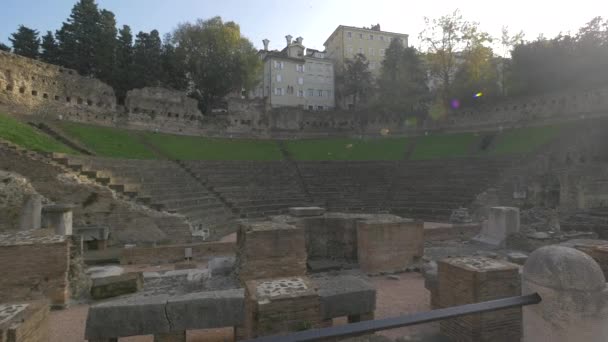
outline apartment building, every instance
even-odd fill
[[[298,107],[310,110],[329,110],[335,108],[334,91],[334,69],[333,62],[327,58],[324,52],[312,49],[305,49],[302,36],[292,41],[293,36],[287,35],[286,40],[286,47],[280,51],[268,51],[269,40],[264,40],[264,49],[259,52],[260,58],[264,61],[263,72],[260,84],[254,93],[256,97],[266,98],[271,107]]]
[[[337,27],[324,44],[328,58],[334,61],[336,68],[341,68],[346,60],[353,58],[358,54],[363,54],[368,59],[370,70],[374,76],[378,76],[380,72],[381,64],[384,59],[385,52],[393,39],[400,39],[404,47],[408,47],[408,35],[404,34],[384,31],[380,31],[380,25],[378,24],[369,29],[341,25]]]

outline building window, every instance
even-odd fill
[[[350,46],[348,48],[348,52],[351,56],[353,53],[353,48],[354,47]]]
[[[363,39],[363,34],[361,33],[360,32],[359,37],[362,41]]]
[[[297,71],[299,72],[303,72],[304,70],[304,66],[300,64],[297,64]]]
[[[385,49],[381,49],[379,50],[380,56],[384,56],[385,54]]]
[[[276,81],[278,82],[282,82],[282,75],[278,74],[276,76]]]
[[[278,61],[274,61],[274,68],[277,69],[279,68],[279,62]]]
[[[299,91],[298,89],[298,97],[304,97],[304,91],[300,89]]]
[[[274,94],[278,96],[282,96],[283,94],[283,88],[275,88],[275,90]]]
[[[369,36],[369,40],[374,40],[374,37],[371,33]]]
[[[312,89],[308,89],[308,97],[313,97],[314,95],[314,90]]]
[[[299,77],[298,79],[298,83],[299,85],[303,85],[303,77]]]
[[[380,36],[380,40],[383,41],[385,40],[385,37],[384,36]]]
[[[369,48],[369,53],[371,56],[375,56],[375,50],[373,48]]]
[[[323,110],[324,108],[324,107],[320,105],[318,106],[317,107],[318,110]]]
[[[284,62],[280,62],[280,69],[283,69],[284,67]]]
[[[363,48],[359,48],[359,50],[358,48],[359,54],[364,54]]]
[[[314,106],[310,105],[309,104],[308,109],[312,111],[313,109],[314,111]]]
[[[347,32],[347,38],[350,40],[352,40],[352,32]]]
[[[323,90],[318,90],[317,92],[319,97],[323,97]]]

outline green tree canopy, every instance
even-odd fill
[[[354,110],[362,102],[366,100],[370,97],[373,90],[373,78],[371,73],[369,70],[369,63],[363,54],[358,54],[352,59],[345,60],[345,66],[343,78],[344,86],[344,95],[348,96],[352,96]]]
[[[7,45],[3,43],[0,43],[0,50],[3,51],[10,52],[11,50],[11,48]]]
[[[161,81],[162,71],[161,69],[162,65],[161,55],[162,51],[162,42],[158,30],[153,30],[149,33],[143,32],[139,32],[136,37],[133,50],[133,85],[135,88],[139,88],[151,86],[159,86]]]
[[[96,63],[99,61],[96,56],[98,48],[98,41],[100,37],[101,17],[98,7],[94,0],[79,0],[74,6],[68,19],[63,24],[61,29],[56,33],[56,37],[59,42],[60,48],[60,57],[63,65],[76,70],[83,75],[94,75],[96,70]]]
[[[131,68],[133,64],[133,38],[131,29],[128,25],[124,25],[118,32],[118,36],[116,46],[114,73],[112,84],[119,102],[123,103],[127,91],[133,88],[133,73]]]
[[[59,48],[57,43],[52,32],[47,30],[47,34],[42,37],[42,45],[41,43],[42,51],[40,57],[43,61],[52,64],[59,64],[60,60],[59,59]]]
[[[427,86],[427,75],[424,63],[416,50],[411,47],[404,47],[400,39],[393,39],[386,51],[378,83],[379,94],[378,99],[380,106],[386,109],[403,113],[410,114],[418,112],[423,108],[428,100],[429,94]]]
[[[23,25],[18,26],[18,30],[9,37],[9,41],[12,43],[13,49],[13,53],[27,57],[32,58],[36,58],[39,56],[40,42],[39,35],[38,31],[27,27]]]
[[[182,24],[173,32],[173,41],[176,46],[176,53],[183,58],[185,69],[194,87],[193,96],[199,99],[203,111],[217,103],[229,93],[253,87],[254,80],[259,72],[261,64],[255,53],[253,46],[247,39],[241,36],[240,28],[235,22],[223,22],[221,17],[215,17],[208,20],[199,20],[195,23],[188,23]]]

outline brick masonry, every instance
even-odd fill
[[[48,341],[49,335],[49,306],[47,300],[40,300],[26,303],[8,304],[0,304],[0,342],[31,342]]]
[[[69,296],[68,276],[69,264],[69,240],[57,236],[46,230],[38,230],[27,236],[22,236],[24,232],[15,234],[16,238],[8,238],[9,234],[0,235],[0,303],[9,301],[37,299],[45,297],[50,299],[53,305],[65,305]]]
[[[213,256],[222,255],[232,255],[236,253],[236,243],[232,242],[211,242],[207,243],[172,245],[153,247],[143,247],[127,248],[123,249],[120,260],[121,264],[157,264],[172,263],[184,261],[186,248],[192,248],[192,260],[197,261],[201,261]]]
[[[288,278],[257,280],[251,280],[246,283],[245,305],[245,338],[251,338],[316,328],[328,325],[322,319],[320,300],[317,290],[308,277],[293,277]]]
[[[521,283],[518,266],[509,262],[483,257],[459,257],[442,260],[438,264],[438,279],[439,308],[443,308],[521,295]],[[520,341],[522,334],[522,313],[521,308],[512,308],[493,312],[469,315],[441,321],[440,326],[441,332],[455,341],[478,342],[507,342]]]
[[[245,223],[241,224],[237,237],[238,252],[237,257],[237,268],[239,276],[242,282],[254,279],[265,279],[306,275],[306,268],[307,256],[304,230],[292,225],[273,222],[257,222],[255,223]]]
[[[395,272],[404,270],[423,256],[424,250],[424,242],[423,223],[420,221],[402,220],[369,220],[357,222],[358,261],[361,268],[364,272],[372,274],[383,272]]]

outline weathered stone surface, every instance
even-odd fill
[[[443,308],[520,295],[521,287],[518,266],[503,260],[497,260],[485,257],[459,257],[442,260],[438,264],[438,293],[439,307]],[[490,342],[502,341],[506,342],[517,341],[521,338],[521,308],[508,309],[485,313],[469,315],[441,321],[440,326],[441,332],[445,335],[459,341],[481,342],[485,341]]]
[[[504,246],[508,236],[519,232],[520,226],[519,209],[511,207],[494,207],[490,209],[489,218],[483,225],[481,233],[476,239],[476,240],[498,246]]]
[[[235,268],[236,258],[234,257],[216,257],[211,259],[208,263],[208,268],[212,276],[223,275],[228,275],[233,272]]]
[[[302,217],[317,216],[321,215],[325,213],[325,209],[320,207],[293,207],[289,208],[289,214],[296,217]]]
[[[245,223],[241,224],[237,237],[238,250],[237,259],[238,275],[242,282],[251,279],[257,279],[299,276],[306,274],[306,263],[307,257],[304,230],[295,226],[286,224],[267,221],[263,222]]]
[[[48,341],[49,335],[49,303],[44,300],[13,304],[0,304],[0,342],[27,342]]]
[[[33,194],[31,195],[27,195],[24,199],[23,205],[20,218],[19,228],[22,230],[33,230],[41,228],[42,196],[38,194]]]
[[[143,287],[143,276],[141,272],[133,272],[124,274],[102,277],[92,279],[92,284],[90,292],[93,299],[104,299],[140,291]]]
[[[357,245],[358,261],[360,266],[363,271],[369,274],[376,274],[382,272],[395,272],[404,270],[418,260],[423,256],[424,241],[423,222],[404,219],[394,220],[370,219],[363,221],[357,222]]]
[[[195,293],[169,298],[167,303],[166,310],[168,319],[171,324],[172,331],[203,329],[236,326],[242,324],[244,320],[244,289],[235,289],[233,290],[225,290]]]
[[[355,275],[339,275],[333,276],[328,274],[323,276],[316,276],[312,278],[313,283],[317,286],[321,302],[321,311],[323,315],[323,319],[327,319],[345,316],[369,313],[375,311],[376,305],[376,291],[374,285],[363,275],[359,276]]]
[[[528,258],[528,255],[520,252],[512,252],[507,254],[508,261],[520,265],[524,265]]]
[[[120,299],[91,306],[89,309],[85,332],[85,338],[88,339],[117,337],[145,335],[171,332],[170,323],[167,319],[165,308],[168,298],[167,296],[156,296],[152,297],[141,297]]]
[[[72,212],[75,207],[74,205],[56,204],[54,205],[48,205],[43,208],[42,213],[42,218],[43,224],[46,228],[54,230],[56,234],[61,235],[65,235],[70,236],[73,232],[73,216]]]
[[[522,294],[538,293],[543,300],[538,304],[524,307],[523,311],[524,317],[523,323],[524,341],[554,341],[558,342],[575,341],[583,341],[600,342],[608,339],[608,291],[604,276],[598,264],[588,255],[575,249],[563,246],[549,246],[540,248],[532,253],[523,268],[522,285]]]
[[[13,230],[19,227],[20,220],[23,204],[27,197],[37,194],[32,185],[27,179],[20,175],[15,173],[0,170],[0,217],[3,217],[0,221],[0,231],[7,230]],[[29,227],[28,229],[32,229],[35,227]]]

